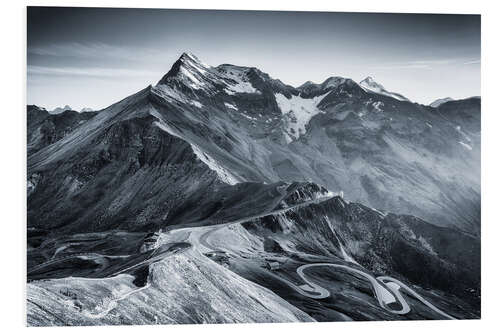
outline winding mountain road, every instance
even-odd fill
[[[327,263],[315,263],[313,264],[309,264],[303,265],[297,268],[298,275],[311,287],[313,291],[317,292],[325,298],[330,296],[330,292],[324,288],[310,281],[305,275],[304,270],[314,267],[331,267],[346,270],[350,273],[362,276],[370,282],[374,291],[376,299],[378,300],[380,306],[389,312],[402,315],[410,312],[410,307],[400,293],[398,288],[393,285],[387,286],[384,282],[361,270],[346,265]],[[395,310],[387,306],[387,304],[398,303],[402,306],[400,310]],[[393,281],[399,281],[395,279]],[[389,282],[392,283],[396,282]]]
[[[431,303],[426,300],[420,295],[402,282],[394,278],[387,276],[380,276],[382,277],[377,277],[377,281],[378,280],[386,284],[389,288],[393,288],[394,285],[398,286],[398,291],[393,290],[396,296],[401,296],[401,293],[399,291],[400,288],[404,289],[408,293],[431,309],[444,317],[448,319],[458,319],[448,314],[436,307]]]
[[[275,278],[279,279],[304,296],[315,299],[327,299],[331,294],[329,290],[317,283],[307,276],[306,271],[318,267],[326,267],[338,270],[343,270],[353,275],[361,276],[371,284],[375,296],[381,308],[392,313],[402,315],[409,313],[411,309],[401,292],[402,291],[413,297],[446,319],[456,319],[433,305],[405,284],[394,278],[387,276],[381,276],[376,278],[367,272],[351,266],[361,266],[348,256],[339,240],[344,257],[349,259],[350,265],[327,263],[312,263],[299,266],[296,270],[297,274],[306,283],[299,286],[275,273]],[[252,221],[266,216],[280,214],[297,208],[326,200],[332,198],[329,196],[310,200],[288,207],[238,219],[233,221],[202,227],[190,227],[171,230],[161,236],[166,238],[159,247],[143,258],[111,272],[106,276],[110,277],[125,273],[146,265],[162,260],[170,256],[195,248],[211,251],[221,250],[211,245],[208,241],[211,234],[228,226]],[[92,260],[105,260],[106,256],[94,253],[80,253],[53,259],[32,268],[27,274],[31,274],[56,263],[76,257],[85,257]],[[105,316],[120,300],[125,298],[150,286],[146,286],[132,290],[110,301],[108,305],[96,313],[88,314],[95,317]],[[394,309],[394,304],[401,309]],[[105,268],[107,263],[102,263]]]
[[[306,284],[298,286],[292,282],[275,274],[276,278],[282,281],[301,294],[307,297],[315,299],[323,299],[330,296],[330,291],[316,283],[306,276],[305,270],[317,267],[328,267],[339,270],[346,270],[351,274],[361,276],[370,282],[376,298],[381,308],[392,313],[402,315],[408,314],[411,310],[410,306],[402,294],[401,290],[412,296],[431,309],[446,319],[457,319],[452,316],[439,309],[405,284],[397,279],[387,276],[381,276],[376,278],[370,274],[362,270],[347,265],[328,263],[313,263],[300,266],[296,270],[298,275]],[[197,242],[201,245],[209,250],[218,251],[207,241],[210,235],[220,229],[233,224],[239,224],[250,221],[257,218],[280,213],[302,206],[308,205],[317,200],[311,200],[295,206],[253,216],[222,224],[212,227],[200,234],[198,233]],[[398,304],[401,309],[394,309],[388,304]],[[352,263],[360,265],[353,261]]]

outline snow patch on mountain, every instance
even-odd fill
[[[174,89],[167,85],[158,85],[152,88],[152,92],[157,95],[170,102],[179,102],[192,105],[199,108],[203,108],[203,104],[198,101],[188,98],[181,92]]]
[[[383,95],[394,98],[401,101],[409,101],[409,99],[399,94],[392,92],[387,91],[382,85],[378,83],[370,76],[368,76],[368,77],[361,81],[359,85],[363,89],[368,92],[371,92]]]
[[[260,93],[248,80],[247,73],[248,69],[241,67],[230,65],[221,65],[218,69],[219,73],[225,80],[228,86],[225,90],[226,94],[233,95],[236,93]]]
[[[460,144],[465,148],[469,150],[472,150],[473,149],[472,146],[461,141],[459,141],[459,145]]]
[[[226,102],[224,103],[226,107],[227,108],[232,109],[237,111],[238,109],[237,107],[232,104]]]
[[[214,159],[211,156],[204,152],[196,145],[191,143],[191,147],[198,158],[212,170],[216,172],[219,178],[225,183],[230,185],[234,185],[240,182],[234,175],[222,166]]]
[[[464,132],[461,128],[461,126],[456,126],[455,128],[460,135],[465,138],[467,142],[471,142],[472,141],[470,137],[465,133]]]
[[[243,113],[241,113],[241,117],[242,116],[248,119],[249,120],[253,121],[257,121],[258,119],[254,117],[249,116]]]
[[[207,71],[210,67],[210,66],[204,63],[191,53],[185,53],[186,57],[184,57],[184,63],[188,64],[189,65],[195,69],[203,75],[207,73]]]
[[[317,106],[321,101],[329,92],[312,98],[303,98],[299,96],[292,95],[290,99],[280,93],[276,93],[275,96],[276,101],[284,117],[287,133],[291,138],[296,139],[306,131],[305,127],[309,122],[312,117],[321,112]]]
[[[181,67],[180,70],[183,75],[188,78],[191,83],[189,85],[195,89],[201,89],[203,85],[203,83],[199,80],[189,71],[183,67]]]
[[[229,87],[229,91],[230,90],[237,93],[261,93],[256,89],[254,88],[250,82],[238,82],[238,83]]]
[[[378,101],[376,102],[375,102],[372,104],[375,110],[381,112],[382,112],[384,111],[380,108],[385,105],[383,104],[385,103]]]
[[[196,101],[190,101],[191,104],[199,108],[202,108],[203,106],[200,102]]]
[[[201,150],[198,146],[186,140],[175,130],[163,121],[160,120],[153,123],[157,126],[164,131],[189,143],[193,151],[198,158],[212,170],[216,172],[220,180],[229,185],[234,185],[241,182],[232,173],[222,166],[213,158],[209,155]],[[152,116],[159,117],[155,112],[151,112]]]
[[[165,84],[159,84],[154,87],[153,87],[151,91],[155,94],[170,102],[174,101],[187,103],[189,102],[185,95],[182,93],[176,90]]]
[[[161,121],[156,121],[154,124],[159,128],[164,131],[171,135],[181,139],[183,139],[178,133],[165,123]]]

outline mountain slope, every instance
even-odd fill
[[[149,116],[148,127],[153,128],[156,121],[165,134],[177,137],[191,146],[225,179],[231,183],[244,182],[313,181],[333,191],[344,191],[347,198],[380,209],[415,215],[436,224],[449,226],[475,233],[479,233],[480,173],[470,171],[480,169],[480,99],[458,101],[450,106],[446,103],[436,110],[383,95],[370,93],[350,79],[333,77],[320,84],[307,84],[295,89],[271,78],[257,69],[232,65],[208,66],[192,55],[184,54],[157,84],[108,108],[68,136],[29,158],[29,169],[35,171],[77,152],[81,146],[92,143],[98,131],[118,121]]]
[[[207,75],[196,74],[210,88],[191,90],[187,84],[185,99],[199,102],[201,108],[189,108],[189,115],[184,112],[173,120],[203,146],[202,136],[188,124],[192,121],[210,129],[210,135],[217,136],[230,156],[220,156],[222,162],[246,180],[256,181],[299,180],[311,180],[334,190],[342,189],[349,198],[382,209],[414,214],[437,224],[452,226],[478,233],[479,174],[469,172],[478,169],[480,145],[478,127],[472,132],[464,133],[457,130],[457,126],[467,126],[464,119],[451,119],[435,113],[431,109],[379,94],[372,95],[350,79],[330,78],[320,85],[310,84],[296,89],[285,85],[251,68],[224,65],[216,68],[206,68]],[[223,75],[234,73],[237,84],[246,85],[248,89],[237,93],[227,93],[228,87],[216,86],[226,81],[219,79],[221,67]],[[477,124],[480,114],[480,100],[458,102],[477,115],[472,121]],[[455,178],[467,174],[467,181],[458,189]],[[428,171],[430,165],[454,167],[437,169],[437,173]],[[237,140],[226,140],[226,133],[237,134]],[[155,99],[162,106],[171,97]],[[234,165],[233,157],[245,165]],[[246,169],[246,165],[253,165],[252,171]],[[204,149],[210,150],[214,145],[207,145]],[[170,118],[171,114],[164,113],[165,118]],[[166,86],[159,85],[155,90]]]
[[[267,289],[242,278],[211,261],[202,259],[200,254],[192,253],[153,265],[151,277],[147,285],[139,288],[133,284],[132,277],[126,274],[108,279],[67,278],[58,280],[36,282],[28,285],[28,326],[61,326],[72,325],[77,326],[108,325],[171,324],[242,323],[253,322],[308,322],[315,321],[309,315],[291,305]],[[72,292],[65,292],[70,285]]]
[[[83,114],[73,111],[66,111],[56,114],[51,114],[44,109],[34,105],[27,105],[27,134],[28,154],[36,151],[59,140],[63,137],[94,116],[96,112],[87,112]]]
[[[331,316],[325,308],[318,305],[309,307],[302,296],[283,286],[281,276],[295,281],[294,275],[290,273],[303,263],[314,262],[330,262],[363,269],[376,276],[390,276],[430,290],[440,290],[444,293],[435,298],[431,295],[432,300],[458,317],[476,318],[479,314],[476,310],[480,301],[480,277],[479,240],[461,232],[435,226],[410,216],[390,214],[386,215],[362,205],[348,202],[339,197],[334,198],[249,222],[237,227],[230,226],[213,232],[206,243],[233,256],[248,258],[245,263],[232,262],[228,267],[241,275],[274,291],[318,320]],[[358,320],[409,318],[413,319],[436,318],[419,304],[412,304],[412,311],[404,317],[390,315],[376,307],[368,306],[362,302],[363,290],[360,286],[356,297],[345,299],[340,295],[348,294],[349,284],[356,284],[356,280],[337,273],[333,273],[321,270],[322,283],[337,292],[333,300],[325,299],[326,308],[332,308]],[[279,262],[283,267],[277,272],[255,274],[264,260]]]
[[[161,115],[170,111],[154,103],[153,89],[149,87],[102,111],[60,140],[29,156],[28,167],[28,227],[58,232],[85,231],[102,231],[117,228],[129,230],[153,230],[167,225],[203,222],[207,219],[221,219],[245,214],[250,215],[273,206],[287,193],[287,185],[281,182],[268,185],[257,183],[247,183],[230,186],[240,182],[240,175],[231,173],[229,168],[221,166],[217,158],[219,150],[211,149],[216,153],[208,155],[194,139],[189,141],[190,134],[164,122]],[[258,174],[245,167],[249,174]],[[238,166],[243,164],[237,160]]]
[[[224,64],[213,68],[192,55],[185,52],[155,86],[149,86],[95,114],[66,112],[56,116],[36,107],[28,107],[28,320],[31,325],[167,323],[433,319],[443,319],[443,314],[415,297],[407,297],[410,289],[447,313],[446,318],[476,318],[480,316],[480,197],[481,99],[475,98],[447,102],[435,107],[415,104],[372,84],[371,90],[347,78],[331,77],[320,84],[308,82],[297,88],[287,85],[256,68]],[[374,280],[385,276],[407,286],[403,301],[383,303],[376,288],[385,288],[385,297],[396,285]],[[55,126],[50,136],[41,135],[46,122]]]

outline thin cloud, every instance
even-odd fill
[[[472,60],[464,62],[464,66],[465,65],[480,64],[481,62],[481,60],[479,59],[474,59],[476,60]]]
[[[378,69],[431,69],[436,66],[440,66],[455,63],[459,60],[456,59],[432,59],[428,60],[416,60],[404,62],[399,62],[389,63],[384,65],[378,66],[374,66],[371,68]]]
[[[54,67],[36,66],[32,65],[27,68],[28,75],[59,76],[78,76],[101,77],[149,77],[159,75],[155,72],[142,70],[135,70],[119,68],[104,68],[90,67],[86,68],[76,67]]]
[[[162,54],[159,50],[144,48],[135,48],[113,45],[102,43],[83,43],[74,42],[70,43],[66,43],[52,44],[41,47],[28,47],[28,53],[33,55],[57,57],[74,57],[88,59],[117,59],[136,60],[153,59]]]
[[[448,64],[452,63],[457,62],[457,59],[434,59],[432,60],[419,60],[411,61],[410,63],[416,64],[431,65],[441,65]]]
[[[421,69],[431,69],[432,67],[428,65],[422,64],[402,64],[398,65],[394,64],[395,65],[391,65],[375,66],[371,68],[376,69]]]

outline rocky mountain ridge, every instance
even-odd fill
[[[480,195],[481,99],[477,98],[445,102],[435,108],[411,102],[371,81],[369,89],[350,79],[332,76],[319,85],[309,81],[297,88],[273,78],[256,68],[224,64],[214,67],[185,52],[155,86],[150,86],[96,113],[67,111],[55,116],[36,106],[28,106],[28,322],[32,325],[235,322],[255,322],[480,318]],[[158,235],[152,252],[141,253],[141,242],[153,235]]]

